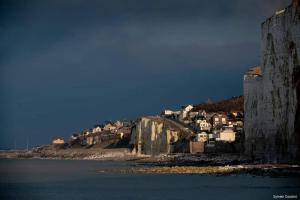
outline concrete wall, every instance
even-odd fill
[[[204,151],[204,142],[200,141],[195,141],[197,142],[192,141],[191,140],[189,144],[190,148],[190,153],[203,153]]]
[[[261,38],[262,51],[261,52],[261,60],[262,76],[244,76],[245,115],[246,153],[255,157],[262,158],[268,161],[291,161],[300,158],[299,149],[300,138],[299,134],[299,79],[300,31],[300,8],[292,5],[279,14],[273,16],[262,23]]]

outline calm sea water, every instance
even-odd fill
[[[245,200],[268,199],[273,199],[273,195],[298,195],[298,200],[300,197],[300,184],[297,178],[288,178],[256,177],[248,175],[228,176],[202,175],[181,175],[172,174],[168,175],[156,174],[124,174],[96,173],[97,169],[104,168],[129,166],[130,162],[104,161],[86,161],[64,160],[45,160],[13,159],[1,159],[0,164],[0,199],[28,199],[32,200],[36,199],[40,200],[55,199],[61,200],[66,199],[74,200],[79,199],[100,199],[114,200],[118,199],[127,200],[135,200],[139,199],[144,200],[152,199],[161,200],[192,199],[241,199]]]

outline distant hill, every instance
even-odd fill
[[[194,111],[203,110],[207,111],[208,112],[219,112],[221,111],[226,112],[243,111],[244,97],[242,96],[236,96],[238,97],[233,97],[229,99],[224,100],[217,102],[212,102],[210,101],[206,103],[195,104],[194,107]]]

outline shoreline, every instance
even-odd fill
[[[191,174],[232,175],[245,174],[263,176],[281,177],[292,176],[300,178],[300,165],[291,163],[264,163],[257,161],[251,161],[241,155],[227,154],[210,155],[204,154],[177,154],[169,155],[147,156],[140,156],[132,154],[128,149],[103,149],[99,148],[89,149],[81,149],[72,149],[62,150],[60,149],[37,152],[23,150],[15,151],[0,151],[0,159],[29,159],[52,160],[69,160],[92,161],[114,161],[129,162],[128,166],[123,168],[103,169],[98,169],[97,173],[109,173],[132,174]]]
[[[138,155],[131,152],[129,148],[119,148],[109,149],[101,148],[100,147],[87,149],[81,148],[58,149],[44,150],[40,151],[30,150],[0,150],[0,159],[45,159],[68,160],[109,160],[132,161],[139,161],[139,164],[143,165],[160,166],[170,166],[168,167],[177,166],[219,166],[230,165],[253,164],[273,164],[300,165],[300,162],[286,163],[265,162],[261,160],[252,160],[248,157],[244,155],[240,154],[226,153],[206,153],[194,154],[184,153],[170,154],[148,155]]]
[[[87,149],[81,148],[73,148],[75,149],[69,148],[71,149],[49,149],[40,151],[28,150],[0,150],[0,159],[37,159],[60,160],[104,160],[102,161],[111,160],[116,160],[124,161],[137,160],[147,158],[150,156],[138,156],[131,153],[129,149],[125,148],[114,149],[94,148]]]
[[[117,169],[100,169],[96,171],[99,173],[108,173],[131,174],[187,174],[194,175],[192,174],[205,175],[216,175],[220,176],[233,175],[245,175],[260,176],[281,177],[291,177],[300,178],[300,165],[295,166],[283,165],[273,165],[267,164],[269,165],[238,165],[228,166],[230,165],[222,166],[187,166],[159,167],[155,166],[149,167],[133,167]]]

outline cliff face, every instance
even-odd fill
[[[143,154],[148,155],[155,155],[175,152],[177,148],[175,143],[182,143],[178,142],[188,137],[192,134],[189,130],[187,130],[179,124],[173,121],[159,117],[143,117],[139,119],[136,125],[132,132],[132,138],[131,140],[135,147],[134,151],[139,155]],[[180,148],[179,146],[179,150],[185,151],[187,147]]]
[[[261,75],[246,74],[244,78],[244,94],[245,102],[244,102],[245,116],[246,152],[250,155],[263,158],[267,161],[291,161],[300,158],[299,145],[300,147],[300,133],[299,128],[300,124],[299,117],[300,107],[299,74],[300,68],[299,64],[300,44],[300,8],[297,2],[283,10],[278,12],[262,24],[261,37],[262,50],[261,69]]]

